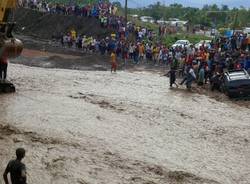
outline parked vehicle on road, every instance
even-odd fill
[[[195,48],[199,49],[199,48],[203,46],[209,49],[211,48],[211,40],[201,40],[201,41],[196,44],[195,43]]]
[[[189,41],[187,40],[179,40],[175,42],[176,43],[172,45],[172,48],[181,47],[183,48],[188,47],[191,45]]]

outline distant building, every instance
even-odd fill
[[[140,17],[136,14],[130,15],[132,18],[136,18]]]
[[[243,33],[248,35],[246,36],[249,37],[250,37],[250,27],[246,27],[243,29]]]
[[[148,16],[141,16],[140,19],[142,22],[149,23],[154,23],[155,21],[152,17]]]
[[[169,18],[169,21],[181,21],[177,18]]]
[[[179,27],[183,27],[187,25],[188,23],[188,21],[182,21],[176,18],[169,18],[168,22],[167,20],[166,22],[162,17],[161,19],[156,21],[158,24],[164,24],[170,26]]]

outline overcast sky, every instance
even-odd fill
[[[238,7],[243,6],[247,8],[250,8],[250,0],[128,0],[128,3],[129,7],[137,8],[138,7],[144,7],[150,4],[155,3],[158,1],[167,5],[175,3],[183,4],[184,6],[199,7],[203,7],[203,5],[208,4],[216,4],[219,6],[223,4],[227,5],[232,8],[233,7]],[[123,4],[124,4],[125,0],[118,0]],[[117,0],[112,0],[115,1]]]

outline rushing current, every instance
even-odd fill
[[[115,74],[105,71],[84,71],[57,69],[46,69],[12,64],[9,68],[9,77],[16,86],[18,92],[0,96],[0,170],[2,174],[9,159],[13,158],[16,147],[23,147],[28,151],[24,162],[27,166],[28,178],[28,183],[39,184],[76,184],[114,184],[127,183],[150,184],[183,183],[212,184],[216,183],[225,184],[250,184],[250,111],[247,107],[238,105],[233,102],[220,102],[205,95],[188,92],[183,88],[170,90],[168,86],[168,79],[159,75],[145,72],[125,72],[121,71]]]

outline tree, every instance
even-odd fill
[[[159,2],[152,4],[145,8],[129,10],[130,12],[134,12],[134,14],[150,16],[157,20],[163,17],[166,21],[170,18],[177,18],[181,20],[185,20],[189,21],[189,24],[194,25],[199,24],[205,26],[210,26],[214,25],[217,27],[227,27],[229,26],[234,27],[236,23],[237,28],[246,26],[250,24],[250,9],[243,8],[237,9],[238,8],[229,9],[228,5],[223,5],[219,8],[216,4],[210,5],[204,5],[202,9],[189,7],[184,7],[180,4],[175,3],[168,6],[163,5]],[[237,18],[237,22],[235,23],[236,14],[238,14]]]
[[[117,7],[120,8],[122,8],[122,6],[121,2],[117,1],[114,1],[112,4]]]
[[[214,4],[210,6],[210,10],[215,11],[219,11],[220,10],[218,6],[216,5],[218,4]]]
[[[207,4],[205,4],[202,9],[204,11],[208,11],[210,8],[211,7]]]
[[[222,5],[221,10],[224,11],[228,11],[229,9],[228,5]]]
[[[170,7],[179,8],[183,8],[182,4],[174,3],[175,4],[170,4]]]

